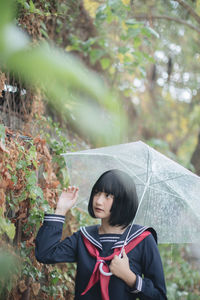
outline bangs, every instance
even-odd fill
[[[92,190],[91,194],[93,195],[97,192],[104,192],[110,194],[112,194],[114,197],[118,197],[120,193],[120,184],[118,178],[109,172],[107,172],[107,173],[100,177],[95,184],[92,189]]]

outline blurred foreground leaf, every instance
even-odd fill
[[[126,126],[126,117],[119,100],[106,86],[97,74],[88,70],[79,59],[69,54],[46,43],[42,43],[38,45],[31,44],[27,35],[14,25],[10,23],[9,9],[9,5],[4,5],[4,1],[0,0],[0,63],[3,69],[14,72],[18,76],[26,83],[37,88],[41,89],[54,109],[60,112],[62,116],[70,120],[74,119],[75,126],[94,138],[98,136],[99,139],[105,143],[118,143],[123,132]],[[1,23],[1,17],[4,13],[7,17],[7,24],[5,17]],[[71,105],[71,111],[69,111],[69,101]],[[95,126],[99,123],[102,126]],[[103,119],[98,117],[103,115]],[[71,113],[73,110],[73,118]]]
[[[18,277],[20,272],[20,268],[19,259],[13,254],[4,248],[0,248],[0,290],[1,294],[2,292],[10,291],[15,283],[17,278]],[[3,296],[2,293],[0,296],[5,297],[5,293]]]

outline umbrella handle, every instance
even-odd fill
[[[106,276],[111,276],[112,274],[112,272],[105,272],[103,269],[103,262],[101,262],[99,266],[99,269],[102,274]]]

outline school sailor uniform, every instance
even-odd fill
[[[127,241],[127,247],[130,247],[127,253],[131,270],[137,275],[136,284],[131,289],[124,281],[113,275],[104,280],[103,275],[99,273],[99,263],[103,262],[105,268],[108,268],[110,261],[105,259],[112,256],[114,252],[119,250],[123,245],[130,227],[127,228],[123,234],[98,234],[99,225],[83,227],[72,235],[61,241],[62,231],[65,220],[64,216],[52,214],[45,214],[44,222],[39,230],[36,239],[36,245],[35,254],[38,261],[47,264],[52,264],[62,262],[77,262],[77,270],[75,286],[75,300],[100,300],[104,299],[115,300],[132,300],[138,298],[142,300],[162,300],[167,299],[166,292],[165,282],[162,264],[157,246],[157,240],[156,233],[153,229],[138,225],[133,225]],[[108,291],[103,295],[103,285],[108,284]],[[94,255],[90,252],[88,247],[93,251]],[[135,242],[133,250],[131,247]]]

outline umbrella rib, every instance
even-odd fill
[[[172,178],[170,178],[165,180],[161,180],[153,183],[150,185],[154,185],[159,183],[166,182],[170,180],[173,180],[184,176],[186,175],[182,175]]]
[[[150,176],[149,176],[150,160],[150,150],[148,146],[147,145],[148,153],[147,168],[146,176],[146,180],[145,187],[142,197],[140,201],[140,205],[141,204],[145,193],[147,189],[148,186],[149,188],[151,178],[153,174],[152,172]],[[147,205],[148,207],[146,211],[145,210],[144,221],[145,221],[147,216],[147,212],[150,204],[150,199],[148,196]]]
[[[195,216],[199,219],[200,217],[196,212],[194,208],[189,204],[191,203],[186,202],[186,199],[185,201],[184,197],[179,196],[168,192],[157,189],[153,187],[149,186],[149,188],[155,190],[155,191],[164,193],[169,195],[180,199],[184,201],[184,205],[188,206],[186,205],[188,205],[192,211],[193,211]],[[168,184],[167,185],[170,187]]]
[[[122,159],[118,159],[117,157],[115,157],[116,159],[128,172],[129,173],[133,174],[142,184],[146,184],[140,179],[142,178],[140,178],[129,169],[121,160]]]
[[[185,204],[188,205],[189,205],[189,206],[194,213],[197,217],[199,220],[199,217],[196,213],[195,209],[190,205],[190,202],[188,202],[184,199],[186,198],[181,197],[181,199],[183,199]],[[170,187],[171,188],[170,184],[169,183],[165,183]]]
[[[148,181],[145,185],[145,187],[140,201],[137,209],[136,215],[134,219],[135,219],[137,215],[137,211],[138,212],[140,207],[145,194],[147,189],[149,186],[149,184],[151,179],[152,173],[151,175],[148,180]]]
[[[150,152],[148,147],[147,146],[148,152],[147,164],[147,168],[146,175],[147,173],[146,178],[146,183],[148,180],[149,173],[150,159]]]
[[[167,192],[162,190],[160,190],[151,186],[149,186],[149,188],[155,191],[160,192],[161,192],[168,195],[173,196],[180,199],[185,199],[183,197],[176,195],[172,193]]]
[[[78,152],[80,153],[74,152],[75,153],[72,152],[68,153],[60,154],[63,156],[72,156],[70,155],[74,156],[79,155],[80,156],[84,155],[95,156],[97,155],[98,157],[98,155],[103,156],[101,155],[106,156],[113,157],[113,155],[102,153],[82,153]]]
[[[126,240],[127,241],[132,228],[134,223],[134,220],[133,220],[127,235],[124,243],[120,254],[121,254],[126,244]],[[148,180],[147,185],[146,183],[145,188],[142,195],[140,202],[141,203],[148,187],[149,185],[152,174],[151,175]],[[139,203],[138,210],[140,205]]]

